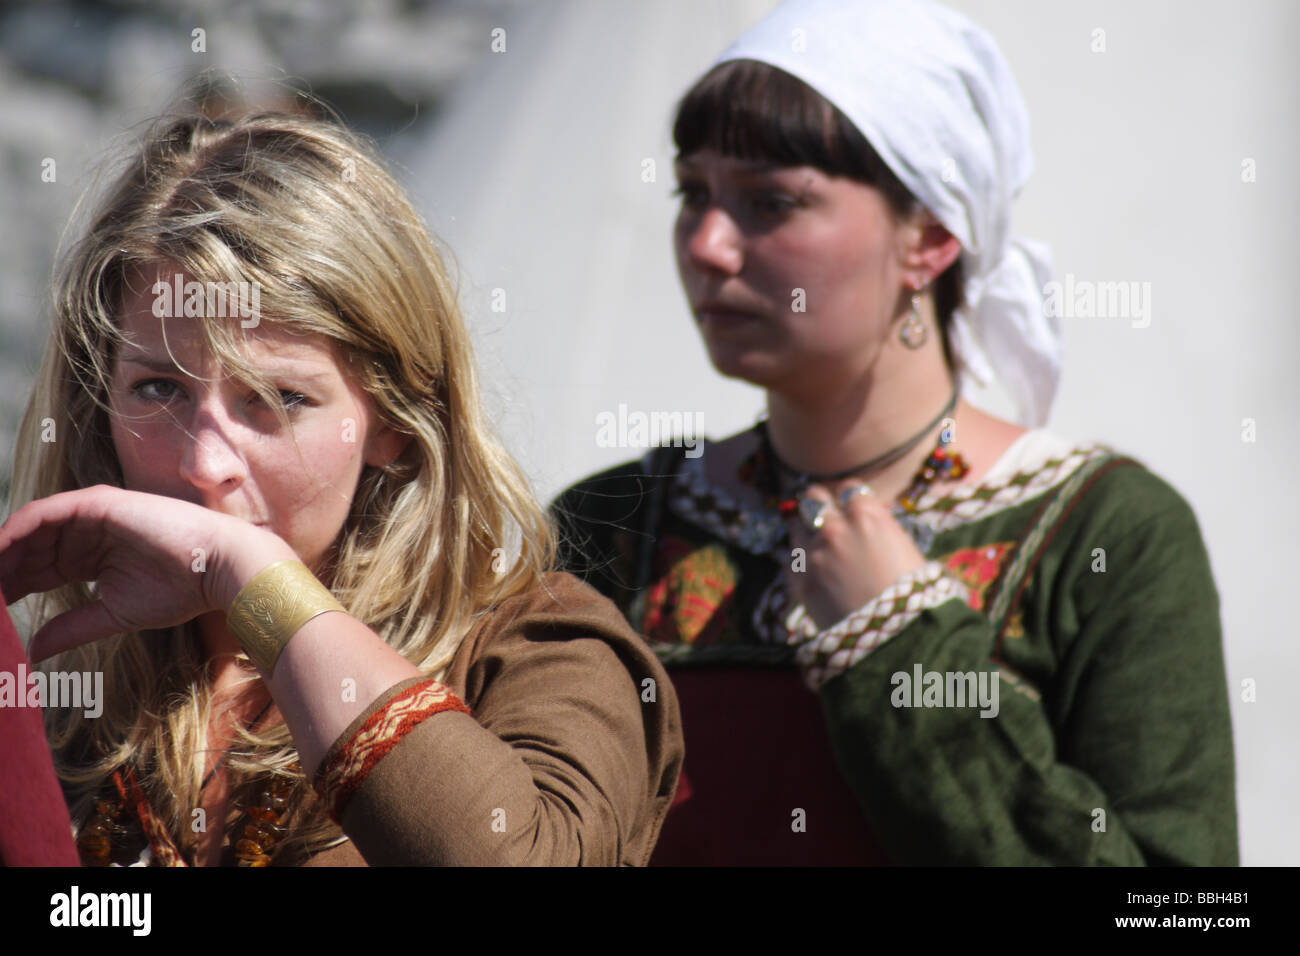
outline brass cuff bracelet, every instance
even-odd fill
[[[325,612],[346,610],[302,563],[292,560],[283,560],[266,567],[247,582],[237,595],[227,614],[227,625],[250,658],[269,678],[282,651],[296,632],[311,619]]]

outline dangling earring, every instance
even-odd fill
[[[905,346],[913,350],[919,349],[925,345],[928,338],[928,330],[921,317],[919,304],[921,295],[925,287],[923,285],[913,293],[909,316],[900,331],[900,339]]]

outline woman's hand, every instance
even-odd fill
[[[101,485],[35,500],[16,511],[0,528],[0,588],[9,602],[74,581],[94,581],[98,600],[55,617],[34,635],[28,652],[35,662],[74,647],[123,632],[179,625],[212,610],[224,610],[237,592],[237,582],[255,568],[295,554],[276,534],[237,518],[177,499]]]
[[[790,517],[790,539],[792,548],[804,548],[805,571],[785,567],[782,574],[795,603],[802,603],[820,630],[825,630],[884,591],[903,574],[920,569],[927,561],[907,532],[892,515],[888,504],[873,495],[858,493],[842,499],[844,492],[863,484],[852,480],[829,487],[813,484],[804,495],[827,504],[821,529],[812,533],[797,513]]]

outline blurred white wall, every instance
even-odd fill
[[[1142,460],[1185,494],[1200,518],[1219,584],[1237,745],[1240,836],[1244,864],[1300,863],[1300,828],[1291,798],[1300,782],[1296,742],[1300,697],[1284,683],[1300,664],[1294,612],[1284,601],[1299,528],[1287,478],[1297,464],[1289,418],[1300,391],[1283,369],[1300,344],[1283,288],[1296,246],[1289,238],[1297,210],[1294,38],[1300,34],[1300,9],[1288,0],[1051,3],[1022,0],[951,0],[996,37],[1022,87],[1031,115],[1037,169],[1019,203],[1016,230],[1052,244],[1057,280],[1150,283],[1150,320],[1066,318],[1066,369],[1050,427],[1071,437],[1102,439]],[[402,145],[411,185],[435,229],[454,250],[487,386],[503,433],[545,498],[590,471],[637,456],[636,449],[597,447],[597,413],[629,409],[702,413],[706,433],[718,438],[755,420],[762,393],[711,371],[678,286],[670,246],[672,176],[669,122],[674,101],[734,36],[773,5],[763,0],[634,3],[563,0],[534,5],[503,21],[505,51],[483,54],[431,135]],[[975,400],[996,414],[1012,413],[1003,395],[991,390]],[[1255,421],[1256,441],[1243,441],[1243,419]],[[1242,701],[1246,679],[1256,682],[1256,701]],[[654,161],[655,181],[642,179],[647,160]]]

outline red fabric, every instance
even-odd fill
[[[431,678],[400,691],[372,713],[342,747],[317,769],[314,787],[325,802],[331,820],[339,825],[346,805],[377,764],[415,727],[436,714],[454,710],[473,717],[470,710],[451,689]],[[431,691],[436,691],[431,700],[421,703],[418,698],[429,695]]]
[[[0,864],[7,866],[79,866],[79,856],[71,836],[71,825],[65,802],[56,777],[44,732],[40,708],[0,707]],[[25,665],[27,674],[32,669],[7,610],[4,598],[0,594],[0,671],[6,671],[16,682],[20,663]],[[26,698],[27,687],[16,687],[16,693]]]
[[[692,865],[890,865],[890,861],[869,828],[863,812],[836,766],[818,697],[806,688],[794,669],[746,667],[698,667],[671,671],[682,714],[686,755],[677,801],[668,813],[651,866]],[[803,809],[803,833],[795,830],[795,809]]]

